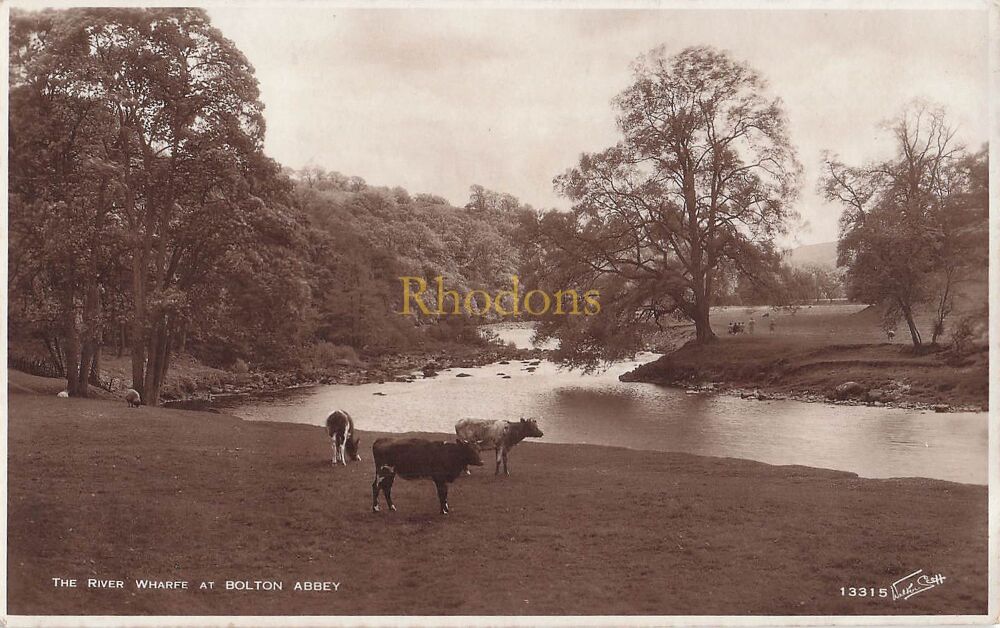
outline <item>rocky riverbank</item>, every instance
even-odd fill
[[[748,399],[790,399],[809,402],[896,407],[940,412],[961,411],[986,411],[988,406],[988,350],[978,351],[969,355],[956,356],[944,351],[915,353],[908,347],[887,344],[827,345],[807,345],[782,339],[744,337],[722,339],[708,345],[687,344],[620,377],[622,381],[646,382],[685,388],[693,394],[711,392],[735,394]]]
[[[334,384],[356,385],[391,381],[406,382],[422,377],[435,377],[442,371],[454,368],[469,368],[502,361],[540,359],[547,353],[542,349],[519,349],[507,346],[489,345],[484,347],[470,347],[458,352],[452,351],[422,352],[406,354],[391,354],[373,357],[367,360],[354,362],[342,360],[322,370],[268,371],[252,371],[244,374],[215,371],[205,374],[180,371],[172,373],[173,381],[169,380],[163,391],[162,398],[167,405],[182,402],[200,401],[212,396],[236,395],[271,392],[306,386]]]

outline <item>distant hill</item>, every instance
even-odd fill
[[[837,252],[837,242],[830,242],[801,246],[787,251],[784,258],[787,263],[793,267],[798,268],[802,268],[808,266],[818,266],[831,269],[836,268]]]

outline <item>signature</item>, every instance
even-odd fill
[[[898,599],[907,599],[941,584],[946,580],[945,576],[938,574],[930,575],[924,574],[922,569],[914,572],[892,583],[891,587],[892,597],[894,601]]]

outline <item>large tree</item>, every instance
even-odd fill
[[[212,301],[214,268],[237,246],[250,246],[261,215],[283,212],[274,181],[281,178],[277,166],[262,155],[264,123],[254,71],[241,52],[212,25],[201,9],[122,9],[80,9],[14,14],[12,30],[12,91],[26,107],[39,102],[47,107],[39,117],[12,110],[12,149],[25,164],[18,172],[30,173],[34,156],[54,171],[73,175],[63,186],[79,198],[59,192],[59,180],[33,190],[27,175],[11,186],[23,207],[40,204],[50,213],[65,205],[67,218],[82,221],[90,231],[71,234],[63,241],[83,279],[78,290],[56,289],[70,301],[62,315],[87,320],[86,312],[93,309],[97,254],[104,227],[120,234],[123,245],[117,252],[129,268],[125,286],[131,298],[129,317],[133,383],[148,403],[156,403],[170,358],[189,323]],[[50,134],[68,133],[55,152],[38,149],[33,122]],[[68,338],[74,343],[73,329],[89,326],[70,324]]]
[[[780,99],[768,95],[766,80],[748,65],[710,47],[691,47],[669,57],[661,46],[635,61],[633,83],[613,101],[622,138],[613,148],[582,156],[577,166],[555,179],[556,189],[573,201],[572,214],[545,216],[541,236],[551,259],[545,264],[559,280],[608,288],[602,294],[604,320],[592,317],[589,345],[598,351],[613,337],[638,341],[632,332],[637,324],[673,313],[694,322],[697,340],[704,342],[714,339],[709,312],[722,265],[750,275],[776,263],[773,241],[793,215],[789,205],[798,189],[800,167],[787,135],[785,114]],[[565,319],[550,325],[553,334],[587,339],[581,321]]]
[[[887,126],[895,145],[893,157],[859,166],[847,166],[833,156],[826,157],[824,187],[827,198],[843,205],[837,263],[845,268],[849,298],[883,307],[884,325],[891,329],[900,319],[906,323],[914,347],[925,343],[917,319],[918,308],[933,304],[932,342],[936,342],[944,329],[944,320],[951,311],[954,288],[969,267],[982,259],[986,249],[987,214],[986,155],[970,156],[955,138],[956,132],[941,108],[915,101]]]

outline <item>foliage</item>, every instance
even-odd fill
[[[987,248],[987,156],[984,150],[973,156],[955,142],[955,130],[947,122],[944,110],[915,101],[889,125],[896,144],[893,158],[856,167],[843,164],[831,155],[826,158],[825,196],[844,205],[838,249],[838,264],[846,269],[848,298],[884,307],[884,327],[893,328],[900,319],[906,322],[914,347],[923,344],[923,337],[914,317],[916,307],[933,302],[937,308],[932,331],[932,344],[944,331],[944,322],[952,307],[955,286],[972,265],[984,262]]]
[[[558,289],[570,285],[607,286],[608,293],[602,292],[602,316],[583,320],[552,321],[546,333],[580,345],[571,362],[588,363],[637,348],[641,335],[639,329],[676,313],[694,322],[699,342],[714,338],[709,322],[709,309],[724,271],[753,276],[776,267],[778,257],[772,242],[793,214],[789,204],[796,193],[800,168],[787,136],[785,116],[780,99],[766,96],[766,82],[755,70],[708,46],[688,48],[670,58],[661,46],[634,63],[634,82],[614,100],[621,142],[601,152],[583,155],[578,165],[555,179],[557,189],[574,202],[571,214],[549,213],[542,217],[538,236],[544,250],[539,266]]]
[[[28,301],[38,294],[52,321],[41,326],[65,338],[70,394],[86,394],[85,369],[95,363],[103,333],[113,325],[128,325],[134,385],[149,403],[155,403],[169,362],[188,334],[223,324],[211,315],[221,312],[219,293],[236,278],[273,269],[282,256],[271,249],[274,234],[268,229],[287,220],[288,187],[276,164],[262,155],[264,123],[254,72],[240,51],[211,26],[205,12],[199,9],[76,9],[11,14],[11,183],[12,247],[22,254],[11,287],[13,300]],[[280,321],[281,308],[260,308]],[[278,298],[268,289],[273,305],[296,302]],[[40,321],[34,312],[23,309],[25,318]]]

